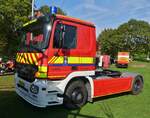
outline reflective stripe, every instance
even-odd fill
[[[17,52],[16,58],[17,63],[18,62],[19,54]]]
[[[83,63],[90,64],[94,63],[94,59],[91,57],[81,57],[80,60],[80,64],[85,64]]]
[[[55,63],[55,61],[56,61],[58,57],[54,56],[51,61],[51,63]]]
[[[33,62],[36,64],[34,65],[38,65],[38,63],[36,57],[34,53],[31,53],[33,60]]]
[[[94,58],[92,57],[68,57],[68,64],[93,64],[94,62]]]
[[[22,54],[19,54],[19,62],[21,62]]]
[[[47,73],[47,69],[48,71],[47,66],[38,66],[38,70],[39,72],[43,72]]]
[[[25,63],[29,64],[29,60],[26,53],[24,53]]]
[[[37,58],[39,57],[39,53],[17,53],[16,57],[16,61],[20,63],[29,64],[33,64],[38,65],[38,59]]]
[[[47,78],[47,73],[44,73],[36,72],[35,77],[42,78]]]
[[[68,57],[68,64],[71,64],[80,63],[80,58],[78,57]]]
[[[67,64],[93,64],[94,62],[94,58],[92,57],[67,57]],[[53,56],[49,61],[48,64],[63,64],[64,62],[64,57],[63,56],[57,57]]]
[[[30,64],[34,64],[33,63],[30,53],[26,54],[28,55],[28,57]]]
[[[48,63],[55,64],[62,64],[64,61],[64,57],[62,56],[58,56],[60,57],[53,56],[49,61]]]
[[[33,19],[35,20],[32,20],[24,24],[23,23],[23,27],[24,27],[33,23],[37,21],[37,19]]]
[[[53,62],[56,64],[62,64],[64,61],[64,57],[59,57]]]

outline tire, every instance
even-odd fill
[[[84,105],[86,104],[88,96],[88,93],[86,88],[84,82],[80,80],[81,81],[74,81],[69,84],[65,92],[64,97],[64,106],[69,109],[75,109],[80,108]]]
[[[131,94],[136,95],[140,93],[142,91],[144,82],[143,83],[143,78],[142,77],[138,75],[139,76],[136,76],[133,82],[132,87]]]

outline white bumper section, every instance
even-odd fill
[[[26,81],[19,77],[17,76],[19,75],[15,74],[15,81],[16,89],[16,93],[20,96],[25,100],[31,104],[37,107],[45,107],[54,105],[58,105],[63,104],[63,97],[60,95],[63,95],[63,91],[59,89],[60,88],[56,86],[59,86],[60,82],[58,81],[53,81],[41,80],[35,79],[35,81],[31,83]],[[39,89],[38,93],[36,94],[32,93],[30,90],[31,85],[35,84]],[[20,83],[22,83],[22,86],[20,86]]]

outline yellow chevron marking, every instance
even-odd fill
[[[31,54],[33,58],[33,63],[34,61],[35,65],[38,65],[37,59],[36,58],[35,53],[33,53]]]
[[[22,62],[23,53],[21,53],[19,57],[19,62]]]
[[[37,57],[39,57],[39,53],[17,53],[16,57],[16,61],[22,63],[30,64],[34,64],[38,65]],[[31,56],[32,56],[32,57],[31,58]]]
[[[62,57],[58,57],[54,62],[56,64],[62,64],[64,61],[64,57],[60,56]]]
[[[29,64],[29,60],[27,56],[27,53],[24,53],[25,61],[25,63]]]
[[[18,57],[18,62],[22,61],[20,60],[21,58],[21,54],[19,52]]]
[[[23,54],[21,59],[21,63],[25,63],[24,54]]]
[[[59,57],[54,56],[53,61],[52,59],[51,63],[54,63],[57,59]]]
[[[15,61],[19,62],[19,60],[20,54],[18,52],[17,56],[17,60]]]
[[[50,63],[51,63],[51,62],[54,57],[53,57],[47,62]]]
[[[55,55],[53,59],[51,62],[52,63],[54,63],[57,58]]]
[[[62,64],[64,61],[64,57],[62,56],[59,57],[53,56],[49,61],[48,63],[58,64]]]
[[[28,57],[30,64],[34,64],[33,63],[30,53],[26,54],[28,55]]]
[[[16,58],[16,62],[18,62],[18,54],[17,52]]]

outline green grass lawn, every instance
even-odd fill
[[[128,69],[118,69],[113,66],[111,68],[115,70],[134,72],[142,74],[144,77],[144,88],[141,94],[135,96],[128,94],[123,94],[110,96],[97,99],[95,101],[93,104],[89,103],[85,105],[82,109],[74,110],[73,111],[65,109],[63,106],[55,106],[42,109],[41,109],[34,107],[26,102],[16,95],[15,91],[14,90],[14,83],[13,76],[0,77],[0,118],[150,118],[150,63],[142,62],[134,62],[130,64]]]

